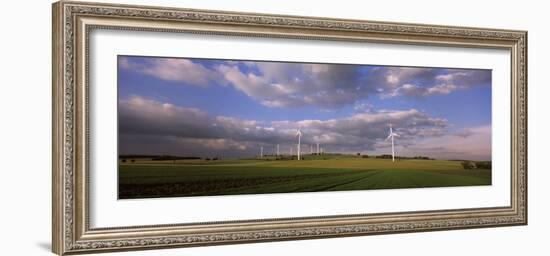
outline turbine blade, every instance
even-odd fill
[[[388,140],[392,137],[392,134],[390,134],[385,140],[387,141]]]
[[[395,133],[391,134],[395,137],[400,137],[400,135]]]

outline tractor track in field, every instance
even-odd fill
[[[337,184],[335,184],[321,188],[315,191],[326,191],[345,185],[347,185],[355,183],[371,178],[371,177],[376,175],[382,171],[379,170],[368,170],[373,172],[369,172],[369,175],[365,176],[349,181],[342,182]]]

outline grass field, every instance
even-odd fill
[[[393,163],[388,159],[362,158],[350,156],[339,156],[337,157],[311,157],[301,161],[291,160],[273,160],[268,158],[261,160],[222,160],[212,161],[198,160],[156,161],[140,159],[130,163],[119,162],[119,199],[220,195],[303,192],[409,188],[487,185],[491,185],[491,169],[463,169],[459,161],[425,160],[400,160]]]

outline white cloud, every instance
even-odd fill
[[[264,99],[270,97],[275,97],[273,98],[281,97],[289,93],[286,87],[277,84],[270,84],[268,80],[264,77],[256,75],[252,73],[245,74],[240,71],[237,66],[233,66],[221,65],[217,69],[224,77],[228,81],[235,86],[235,88],[243,92],[250,97],[257,99]]]
[[[443,95],[448,94],[455,90],[460,88],[452,84],[440,84],[430,87],[423,87],[411,84],[405,84],[401,86],[391,90],[388,92],[380,95],[382,98],[386,98],[402,96],[415,97],[424,97],[434,95]]]
[[[428,88],[427,95],[440,94],[448,94],[460,87],[458,87],[452,84],[441,84]]]
[[[449,94],[458,89],[466,89],[474,86],[490,84],[491,74],[489,70],[474,70],[408,67],[372,67],[367,70],[356,65],[267,62],[210,60],[207,68],[201,62],[188,59],[172,58],[143,58],[139,62],[131,57],[120,57],[119,62],[119,67],[124,69],[131,70],[169,81],[181,82],[187,85],[206,87],[213,84],[224,86],[229,85],[265,106],[277,108],[303,106],[315,106],[324,109],[336,109],[346,106],[353,106],[357,102],[362,102],[372,95],[378,95],[382,98],[401,97],[423,97]]]
[[[372,79],[379,84],[378,89],[381,98],[387,98],[404,96],[407,97],[425,97],[435,95],[444,95],[449,94],[456,90],[467,89],[475,86],[490,85],[491,79],[491,74],[490,70],[473,70],[451,69],[425,68],[399,67],[389,67],[385,68],[375,69],[371,74]]]
[[[289,107],[307,105],[319,106],[323,108],[335,108],[354,103],[358,99],[367,97],[367,91],[364,87],[358,86],[363,78],[357,73],[356,67],[348,65],[323,65],[317,64],[254,62],[247,62],[256,72],[251,71],[245,72],[233,65],[220,65],[217,69],[233,87],[266,106],[271,107]]]
[[[119,57],[119,65],[121,68],[130,70],[153,76],[166,81],[182,82],[189,85],[205,87],[209,86],[210,82],[223,83],[222,77],[215,71],[207,68],[188,59],[178,58],[151,58],[145,63],[137,63],[133,62],[131,57]]]
[[[357,101],[359,102],[355,102],[354,107],[353,107],[356,112],[370,112],[374,110],[374,106],[373,105],[363,101]]]

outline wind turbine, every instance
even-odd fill
[[[279,144],[277,144],[277,152],[276,156],[279,156],[280,154],[279,148]]]
[[[260,158],[263,158],[263,146],[261,146],[260,151]]]
[[[317,148],[316,153],[318,156],[320,152],[319,149],[319,142],[317,142]]]
[[[297,154],[297,160],[300,160],[300,156],[301,142],[301,135],[302,137],[301,127],[299,127],[297,131],[296,136],[298,137]]]
[[[395,162],[395,158],[394,141],[394,137],[399,137],[399,135],[393,132],[391,122],[390,125],[390,129],[388,137],[386,138],[386,142],[389,139],[391,139],[392,151],[392,162]]]

